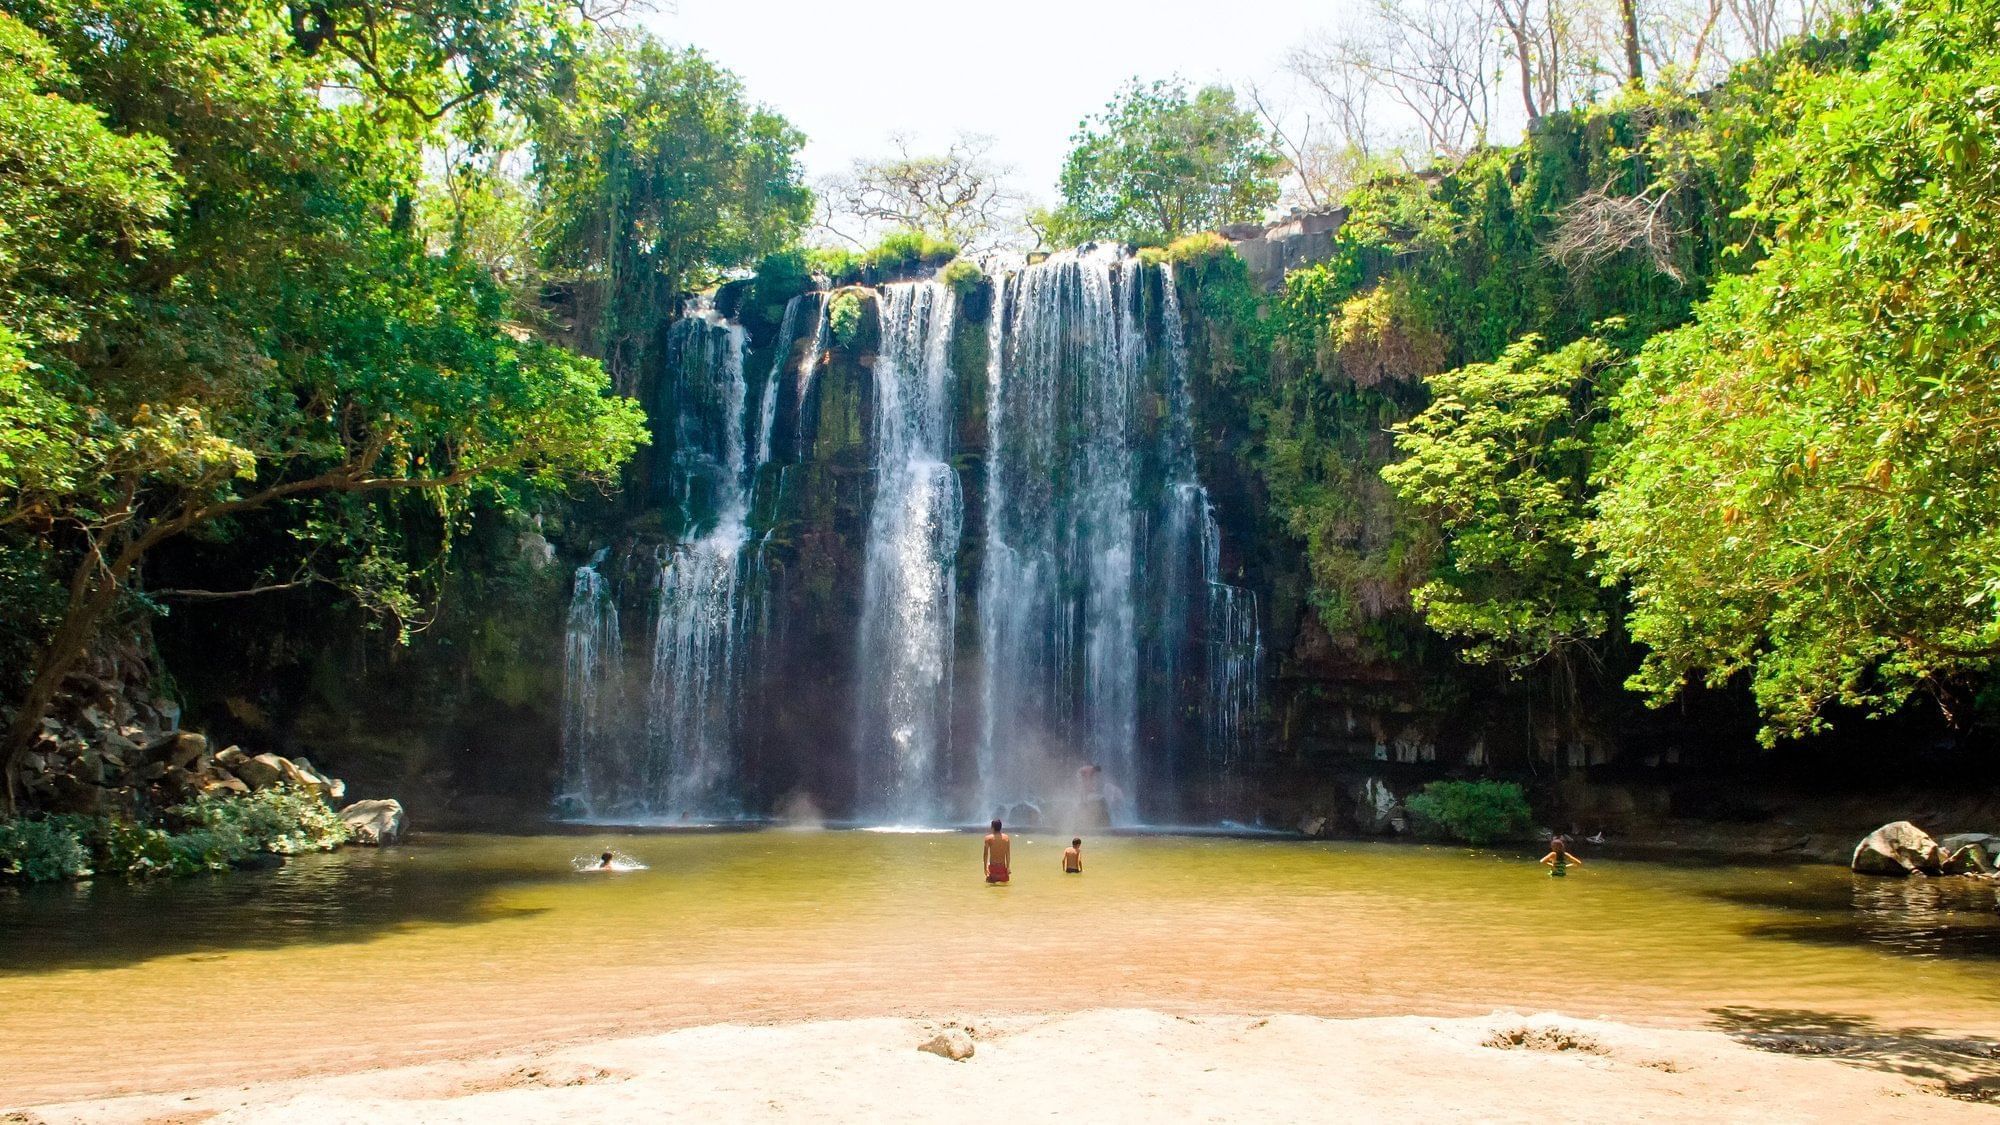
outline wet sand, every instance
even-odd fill
[[[911,1121],[969,1117],[1098,1121],[1277,1120],[1548,1122],[1558,1120],[1854,1121],[1889,1114],[1930,1122],[2000,1122],[2000,1106],[1966,1100],[2000,1088],[1960,1074],[1956,1097],[1945,1085],[1952,1070],[1920,1044],[1886,1045],[1839,1060],[1760,1049],[1722,1033],[1506,1013],[1458,1019],[1177,1016],[1142,1010],[1099,1009],[1065,1015],[932,1021],[890,1018],[753,1026],[725,1025],[389,1070],[43,1107],[8,1122],[246,1122]],[[969,1030],[976,1053],[958,1063],[916,1049],[948,1026]]]

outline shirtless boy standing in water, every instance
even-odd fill
[[[1074,874],[1082,873],[1082,863],[1080,854],[1081,838],[1074,838],[1071,845],[1062,853],[1062,868],[1065,873]]]
[[[983,861],[986,872],[986,881],[990,884],[1006,884],[1010,879],[1011,838],[1002,831],[1002,821],[996,818],[991,823],[991,832],[984,838]]]

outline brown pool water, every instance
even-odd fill
[[[304,858],[278,870],[138,887],[109,882],[0,891],[0,1105],[271,1078],[698,1023],[865,1015],[1053,1011],[1108,1006],[1336,1015],[1477,1014],[1501,1007],[1742,1030],[2000,1033],[2000,927],[1992,885],[1968,880],[1872,881],[1833,867],[1665,864],[1598,855],[1566,879],[1549,879],[1528,851],[1167,836],[1089,839],[1083,876],[1059,873],[1062,837],[1019,835],[1013,885],[989,888],[980,878],[977,836],[768,831],[706,834],[566,836],[427,835],[409,847]],[[576,873],[571,860],[611,846],[650,865],[643,872]]]

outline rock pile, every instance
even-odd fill
[[[34,808],[94,815],[133,814],[144,808],[159,809],[210,793],[247,793],[287,784],[313,791],[332,806],[346,798],[345,782],[326,775],[306,759],[251,753],[233,745],[214,752],[206,736],[180,729],[180,706],[150,691],[151,676],[141,655],[114,650],[95,659],[87,671],[71,672],[25,760],[22,781],[27,802]]]

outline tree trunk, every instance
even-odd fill
[[[1628,68],[1627,86],[1634,91],[1643,90],[1644,84],[1636,8],[1637,0],[1620,0],[1620,8],[1623,25],[1625,51]]]
[[[62,623],[44,651],[28,689],[5,735],[6,810],[12,814],[20,809],[20,773],[26,755],[33,746],[42,721],[59,690],[63,679],[75,666],[114,604],[121,584],[118,575],[107,574],[97,579],[76,584]],[[90,559],[79,565],[92,567],[96,559]]]

